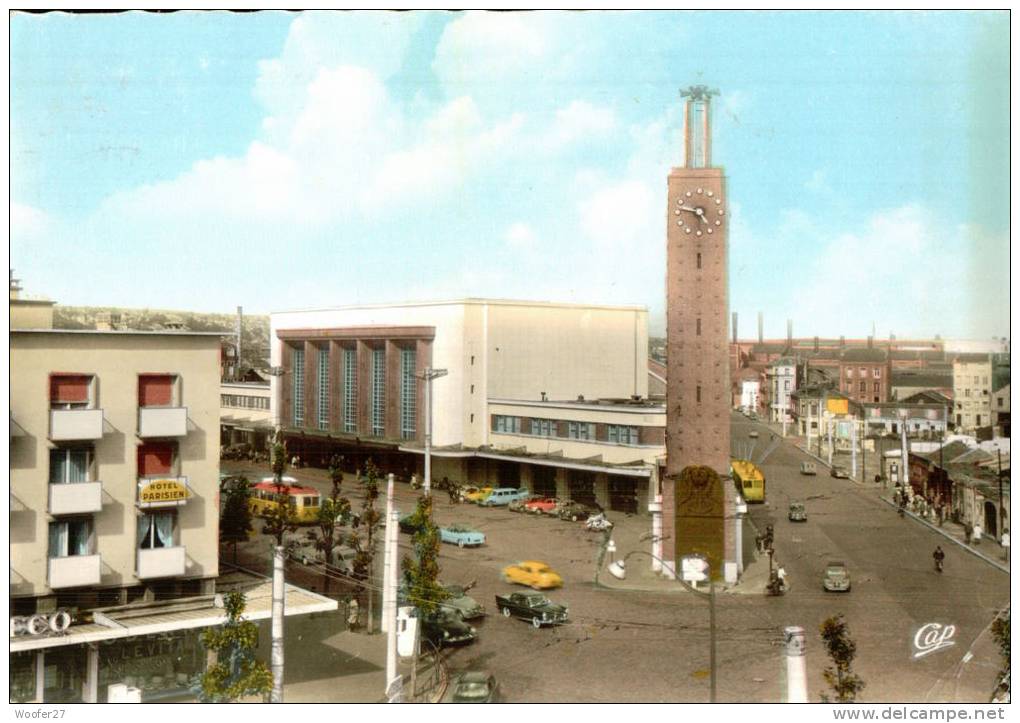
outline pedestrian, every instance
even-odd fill
[[[353,629],[357,627],[359,619],[359,605],[356,598],[351,598],[348,607],[348,615],[347,620],[349,628]]]
[[[980,544],[981,539],[982,535],[982,529],[980,523],[976,523],[973,528],[973,544]]]

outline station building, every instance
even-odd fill
[[[432,478],[465,484],[527,487],[537,494],[567,498],[628,512],[645,511],[658,486],[658,470],[664,454],[665,410],[662,401],[648,399],[647,309],[633,306],[597,306],[525,301],[463,299],[451,301],[376,305],[275,313],[271,315],[272,364],[280,373],[271,380],[274,418],[281,428],[289,453],[312,465],[325,465],[332,454],[342,454],[351,470],[361,468],[369,457],[384,471],[406,478],[423,474],[426,413],[425,369],[447,370],[432,382]]]

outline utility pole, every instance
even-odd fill
[[[857,474],[857,445],[856,418],[851,417],[851,478],[856,478]]]
[[[283,703],[284,647],[284,616],[285,612],[284,589],[284,548],[281,544],[274,547],[272,591],[271,656],[271,668],[273,683],[270,700],[271,703]]]
[[[909,451],[906,434],[906,423],[901,419],[901,465],[902,469],[901,473],[904,493],[910,480],[909,469],[909,461],[908,457]]]
[[[431,488],[431,453],[432,431],[432,381],[448,374],[448,369],[434,369],[428,366],[418,377],[426,382],[425,392],[426,414],[425,449],[425,476],[423,488],[425,496],[430,496]]]
[[[383,615],[387,619],[384,626],[387,631],[386,662],[386,682],[387,689],[389,693],[397,677],[397,635],[396,606],[394,605]],[[385,537],[386,543],[386,553],[384,557],[386,561],[386,571],[384,575],[384,584],[388,590],[394,578],[390,574],[396,565],[396,542],[399,513],[391,510],[387,516]]]
[[[390,556],[391,546],[390,536],[392,531],[390,521],[394,508],[394,474],[387,474],[387,490],[385,519],[386,523],[384,535],[384,558],[383,591],[381,631],[388,633],[396,607],[395,591],[391,590],[389,586],[389,572],[393,561]]]
[[[1001,449],[997,449],[997,468],[998,490],[999,530],[998,531],[1000,539],[1001,541],[1004,528],[1004,521],[1003,494],[1002,469],[1001,464]]]
[[[805,635],[803,628],[796,626],[791,626],[784,629],[786,661],[787,685],[787,703],[808,703],[806,678]]]
[[[861,432],[861,443],[862,467],[861,478],[862,482],[867,481],[866,451],[867,433],[867,421],[866,416],[862,419]]]
[[[828,459],[828,463],[830,467],[832,466],[833,452],[833,433],[832,435],[833,420],[828,417],[826,426],[827,434]]]

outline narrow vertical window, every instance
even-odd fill
[[[352,348],[344,348],[343,353],[344,395],[344,432],[349,433],[357,433],[357,383],[356,350]]]
[[[320,430],[327,430],[329,427],[328,413],[329,409],[329,351],[328,347],[318,349],[318,397],[317,401],[318,421],[318,426]]]
[[[696,335],[699,336],[701,335],[701,329],[702,327],[700,318],[696,318]]]
[[[372,349],[372,413],[371,417],[372,431],[373,436],[383,436],[385,431],[385,348]]]
[[[292,353],[292,366],[293,388],[292,392],[293,406],[293,423],[295,427],[300,427],[304,425],[304,348],[295,348]]]
[[[417,391],[416,378],[416,349],[401,349],[401,439],[414,439],[416,431],[416,395]]]
[[[696,402],[699,403],[701,402],[701,386],[697,384],[696,389]]]
[[[696,257],[697,264],[697,268],[700,269],[702,268],[702,254],[699,252]]]

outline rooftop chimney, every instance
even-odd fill
[[[761,344],[763,343],[763,312],[758,311],[758,343]]]
[[[792,348],[792,341],[793,339],[792,334],[793,324],[792,319],[787,319],[787,346]]]
[[[873,336],[868,336],[867,339],[867,346],[869,349],[873,348]]]
[[[839,339],[839,344],[841,349],[845,347],[845,336],[841,335]]]
[[[813,350],[816,352],[820,351],[819,350],[819,338],[816,334],[816,336],[814,336],[813,345]]]

